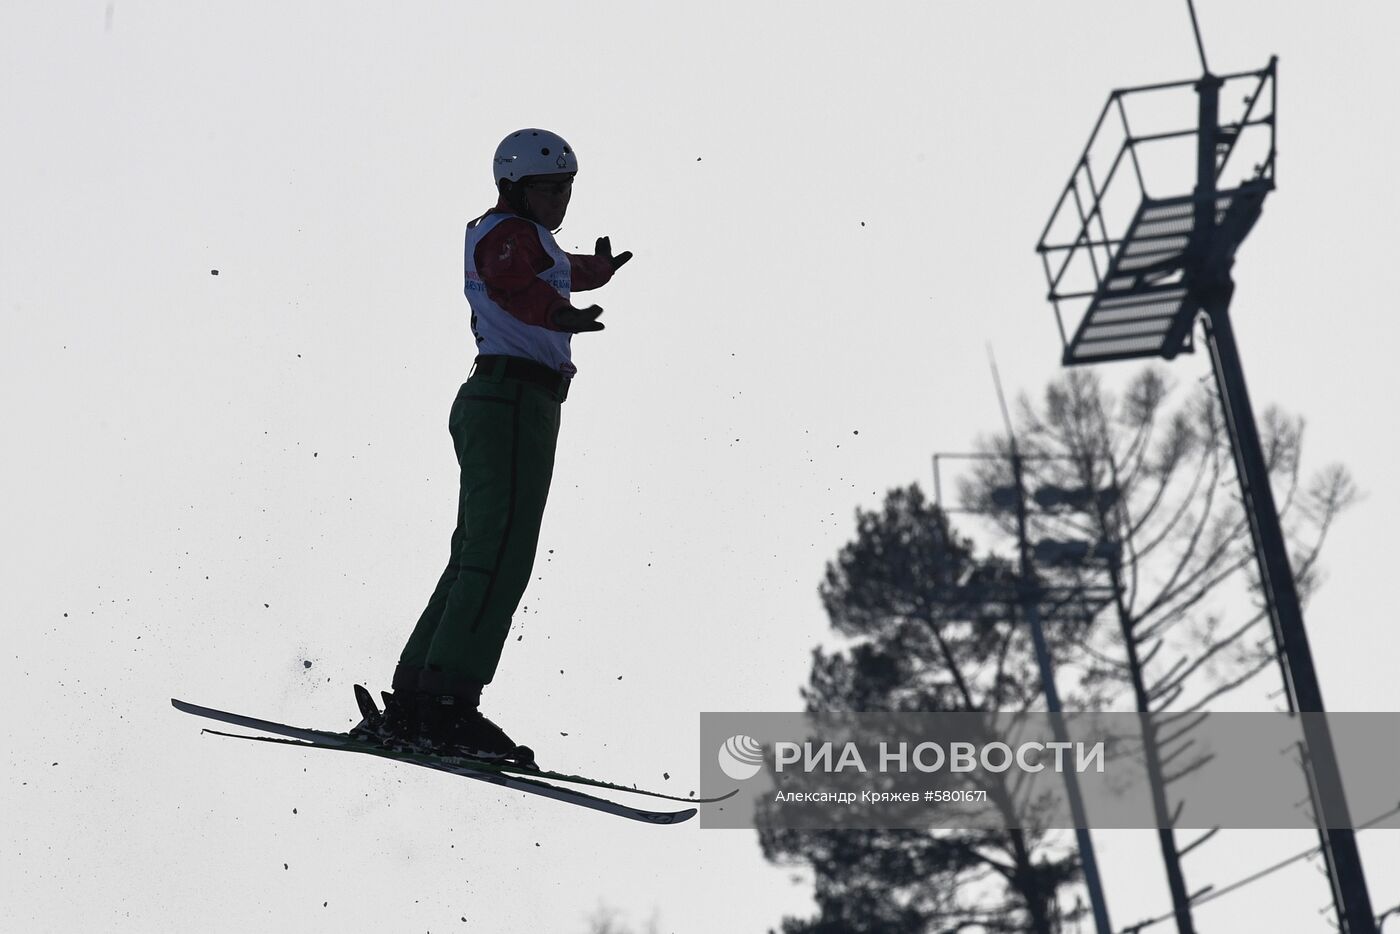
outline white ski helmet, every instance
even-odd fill
[[[577,159],[572,149],[564,139],[553,132],[536,128],[525,128],[508,135],[497,147],[494,158],[494,173],[497,184],[504,178],[514,182],[529,176],[577,172]]]

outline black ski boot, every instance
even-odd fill
[[[420,734],[434,753],[446,756],[464,756],[485,761],[508,763],[525,768],[536,768],[533,751],[528,747],[517,744],[496,724],[481,714],[478,708],[480,689],[468,695],[438,694],[420,694]]]
[[[391,749],[406,750],[424,747],[414,702],[401,698],[401,693],[381,692],[385,709],[381,712],[367,689],[357,683],[354,687],[357,705],[363,719],[349,731],[351,736]]]

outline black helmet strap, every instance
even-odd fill
[[[536,220],[529,208],[527,192],[524,185],[518,180],[514,181],[502,179],[501,192],[507,203],[515,213],[532,221]]]

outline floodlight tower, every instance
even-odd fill
[[[1194,326],[1201,321],[1231,442],[1290,709],[1301,714],[1306,747],[1305,768],[1342,933],[1375,934],[1376,924],[1325,717],[1323,702],[1229,312],[1234,285],[1231,273],[1235,253],[1258,219],[1265,196],[1275,187],[1276,56],[1261,70],[1220,76],[1210,72],[1191,0],[1187,0],[1203,71],[1200,79],[1113,90],[1038,243],[1061,336],[1065,366],[1147,357],[1171,358],[1192,350]],[[1194,140],[1194,188],[1190,193],[1163,197],[1149,196],[1143,171],[1149,147]],[[1134,134],[1127,105],[1146,96],[1160,97],[1187,88],[1196,92],[1196,126]],[[1122,142],[1109,156],[1106,172],[1091,163],[1111,114],[1121,120]],[[1222,122],[1221,90],[1245,87],[1243,112]],[[1258,159],[1250,172],[1231,171],[1232,157],[1252,140]],[[1066,337],[1063,309],[1076,303],[1084,310],[1072,337]],[[1137,181],[1125,211],[1116,216],[1124,177]]]
[[[957,458],[1007,461],[1013,483],[992,489],[990,510],[945,510],[1012,514],[1016,521],[1019,582],[1011,592],[997,586],[986,587],[973,580],[960,585],[950,597],[954,605],[971,606],[1004,603],[1027,622],[1055,742],[1068,744],[1069,738],[1057,685],[1053,658],[1042,618],[1042,603],[1056,608],[1052,614],[1076,598],[1090,619],[1111,597],[1080,586],[1072,593],[1056,592],[1042,583],[1031,555],[1056,563],[1056,557],[1076,545],[1083,545],[1082,555],[1077,555],[1070,563],[1083,564],[1089,556],[1099,557],[1093,543],[1040,540],[1033,547],[1029,537],[1029,498],[1025,480],[1025,462],[1028,458],[1020,454],[994,364],[993,371],[1008,433],[1008,454],[934,454],[933,459],[935,503],[943,511],[939,459]],[[1096,934],[1113,934],[1108,909],[1079,781],[1072,771],[1063,772],[1067,802],[1074,825],[1082,875],[1088,895]],[[1036,490],[1035,499],[1039,502],[1046,490]],[[1075,492],[1052,490],[1052,495]]]

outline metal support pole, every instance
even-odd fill
[[[1285,683],[1293,707],[1300,713],[1307,750],[1306,762],[1316,793],[1316,814],[1343,934],[1375,934],[1376,925],[1328,725],[1320,715],[1324,707],[1282,530],[1228,312],[1229,289],[1205,306],[1204,323],[1217,383],[1237,464],[1245,512],[1248,517],[1261,577],[1287,679]]]
[[[1220,79],[1207,73],[1196,84],[1199,102],[1196,198],[1191,247],[1193,258],[1188,274],[1194,299],[1203,314],[1217,385],[1230,435],[1264,591],[1285,676],[1285,685],[1293,708],[1300,713],[1323,713],[1324,709],[1282,530],[1228,312],[1234,286],[1230,274],[1234,252],[1257,218],[1260,204],[1241,200],[1217,228],[1215,175]],[[1374,934],[1376,928],[1359,854],[1356,847],[1331,738],[1324,718],[1304,716],[1305,762],[1339,924],[1343,934]]]
[[[1031,633],[1053,731],[1057,742],[1069,743],[1068,733],[1061,715],[1062,708],[1056,685],[1053,664],[1041,622],[1039,610],[1040,589],[1030,562],[1030,548],[1027,531],[1026,498],[1021,460],[1015,451],[1013,439],[1012,465],[1017,493],[1017,520],[1022,582],[1022,604]],[[1112,934],[1104,893],[1077,776],[1070,770],[1064,773],[1068,800],[1074,822],[1081,864],[1098,934]]]

